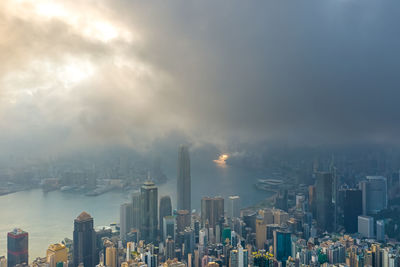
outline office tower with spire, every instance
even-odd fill
[[[191,184],[190,165],[190,161],[189,152],[187,146],[181,145],[179,149],[178,158],[178,165],[177,188],[177,194],[178,198],[177,203],[177,210],[187,210],[191,213]]]
[[[93,226],[94,224],[93,219],[87,212],[82,212],[74,221],[73,244],[73,261],[74,267],[78,267],[82,262],[85,267],[94,267],[96,264],[96,235]]]
[[[171,200],[170,196],[164,196],[160,198],[159,213],[159,224],[160,236],[161,238],[164,236],[163,231],[163,218],[167,216],[171,216],[172,214],[172,207]]]
[[[24,263],[28,264],[28,233],[20,229],[17,229],[17,228],[7,234],[7,266],[10,267],[14,267],[15,265]]]
[[[141,239],[146,241],[148,243],[152,243],[156,242],[157,238],[158,222],[158,189],[152,181],[146,181],[141,188],[141,226],[140,231],[141,235]]]

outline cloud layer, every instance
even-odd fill
[[[399,3],[395,1],[373,1],[336,0],[299,2],[279,1],[248,2],[238,1],[95,1],[5,0],[0,2],[0,106],[0,140],[5,152],[17,149],[53,153],[93,146],[123,145],[141,150],[158,141],[176,134],[195,144],[211,143],[221,146],[272,140],[296,144],[336,144],[365,142],[398,143],[400,111],[397,103],[399,98],[400,37],[397,33]]]

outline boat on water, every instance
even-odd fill
[[[76,189],[78,188],[75,186],[62,186],[60,189],[61,192],[70,192],[75,190]]]
[[[100,186],[102,187],[98,187],[95,189],[86,193],[85,195],[88,196],[97,196],[103,194],[112,190],[116,187],[112,186]]]
[[[273,179],[270,178],[266,179],[258,179],[258,181],[255,185],[256,188],[261,190],[268,191],[274,191],[279,190],[280,187],[284,184],[283,180],[279,179]]]
[[[268,185],[281,185],[283,184],[283,180],[279,179],[273,179],[270,178],[266,179],[258,179],[258,183],[260,183]]]

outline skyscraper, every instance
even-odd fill
[[[186,227],[190,227],[191,223],[191,216],[188,210],[178,210],[176,213],[176,229],[177,233],[183,232],[184,231]]]
[[[211,197],[203,197],[201,201],[201,221],[203,226],[205,225],[208,220],[209,227],[215,229],[215,227],[220,220],[224,215],[224,199],[221,197],[209,198]]]
[[[141,239],[145,240],[148,243],[152,243],[157,240],[158,218],[158,189],[152,181],[146,181],[141,188],[141,226],[140,230],[141,234]]]
[[[140,191],[137,191],[132,194],[132,227],[133,229],[137,229],[139,230],[141,226],[141,214],[140,216],[141,208],[141,195]]]
[[[48,247],[46,254],[46,262],[49,263],[49,267],[56,267],[57,263],[61,262],[63,263],[67,263],[68,259],[68,249],[63,244],[59,243],[60,244],[53,244]]]
[[[186,261],[189,253],[193,254],[194,252],[195,241],[194,238],[194,231],[189,227],[187,227],[184,231],[184,253],[185,259]]]
[[[114,246],[110,246],[106,248],[106,266],[109,267],[116,267],[117,265],[117,251],[115,247]]]
[[[360,186],[362,191],[363,215],[375,214],[382,210],[387,208],[388,201],[387,192],[387,178],[380,176],[367,176],[365,181],[361,181]]]
[[[17,229],[17,228],[12,231],[8,233],[7,238],[7,266],[9,267],[13,267],[17,264],[25,263],[28,264],[28,233],[20,229]]]
[[[81,262],[86,267],[94,267],[96,262],[96,239],[95,232],[93,228],[93,219],[87,212],[82,212],[74,221],[73,244],[74,249],[73,254],[74,267],[78,267]]]
[[[248,252],[247,250],[242,248],[243,247],[239,245],[238,248],[230,251],[230,255],[229,259],[230,263],[229,266],[232,267],[247,267],[248,265]]]
[[[361,190],[353,189],[347,189],[346,191],[345,189],[344,211],[344,226],[347,233],[353,233],[357,232],[358,216],[362,214],[362,194]]]
[[[256,245],[257,249],[261,250],[264,249],[265,244],[267,239],[267,228],[266,224],[263,223],[263,219],[257,219],[256,222]]]
[[[133,203],[125,203],[121,205],[120,210],[120,237],[122,240],[126,240],[126,236],[128,232],[129,233],[132,227],[133,213]]]
[[[172,207],[171,200],[170,196],[164,196],[160,198],[159,215],[159,224],[160,236],[162,237],[164,236],[163,231],[163,218],[166,216],[171,216],[172,214]]]
[[[332,173],[332,195],[333,215],[333,226],[332,230],[335,231],[337,230],[338,218],[338,191],[339,181],[339,177],[336,172],[336,167],[334,167],[333,157],[330,168],[330,172]]]
[[[68,250],[65,246],[64,244],[59,243],[57,244],[53,244],[48,247],[46,254],[46,262],[49,263],[49,267],[56,267],[56,264],[60,262],[67,263],[68,259]]]
[[[372,238],[374,235],[374,218],[369,216],[358,216],[358,233],[360,233],[363,237],[368,238]]]
[[[165,216],[163,219],[163,240],[165,240],[169,237],[168,236],[172,238],[174,241],[175,237],[175,217],[173,216]]]
[[[177,203],[177,210],[187,210],[191,213],[191,186],[190,163],[190,159],[188,149],[185,145],[181,145],[179,149],[178,158],[178,166],[177,189],[177,194],[178,198]]]
[[[165,253],[166,259],[174,259],[175,257],[175,243],[173,239],[174,238],[168,237],[166,241],[166,246]]]
[[[381,241],[385,241],[385,225],[384,220],[377,220],[376,225],[376,240]]]
[[[320,230],[325,231],[331,232],[333,229],[333,222],[334,216],[333,212],[332,193],[333,178],[331,173],[323,172],[318,172],[316,178],[317,178],[316,185],[316,198],[317,224]]]
[[[310,211],[315,218],[316,216],[316,187],[314,185],[310,185],[308,189],[308,193],[309,193],[308,199],[309,207]]]
[[[228,199],[228,203],[227,212],[228,218],[232,219],[240,217],[240,197],[238,196],[230,196]]]
[[[273,232],[274,240],[274,255],[277,260],[282,262],[286,261],[291,254],[291,234],[289,231],[283,230],[276,230]]]

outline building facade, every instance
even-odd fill
[[[82,212],[74,221],[73,244],[74,249],[73,254],[73,261],[74,267],[78,267],[82,262],[85,267],[95,267],[97,258],[96,251],[96,234],[93,227],[94,224],[93,219],[88,213]]]
[[[164,196],[160,198],[159,213],[159,224],[160,236],[163,237],[164,235],[163,230],[164,232],[163,222],[163,218],[167,216],[171,216],[172,214],[172,205],[170,196]]]
[[[373,217],[368,216],[364,216],[360,215],[362,216],[358,216],[358,233],[360,233],[363,237],[368,238],[373,238],[374,236],[374,221]]]
[[[10,267],[14,267],[15,265],[24,263],[28,264],[28,257],[29,259],[28,252],[28,233],[20,229],[17,229],[17,228],[7,234],[7,266]]]
[[[201,201],[201,222],[203,226],[208,222],[209,227],[215,229],[216,226],[224,215],[224,199],[221,197],[216,197],[212,198],[208,197],[203,197]]]
[[[158,222],[158,189],[152,181],[146,181],[141,188],[141,227],[140,229],[141,239],[145,240],[148,243],[152,243],[156,242],[157,238]]]
[[[357,232],[358,216],[362,214],[362,192],[361,190],[353,189],[347,189],[344,193],[344,202],[343,206],[344,214],[344,226],[347,233],[353,233]]]
[[[126,240],[127,234],[128,233],[130,232],[133,227],[132,228],[133,212],[133,204],[131,203],[125,203],[121,205],[120,210],[120,237],[122,240]]]
[[[333,220],[334,216],[333,212],[334,210],[332,200],[332,196],[333,178],[331,173],[323,172],[318,172],[316,178],[317,178],[316,183],[316,208],[317,222],[318,228],[322,231],[326,231],[331,232],[333,229]]]
[[[380,176],[367,176],[365,181],[361,181],[360,185],[362,192],[363,215],[375,214],[382,210],[387,208],[388,201],[387,186],[387,178]]]
[[[191,180],[190,161],[189,152],[187,146],[182,145],[179,149],[178,156],[178,166],[177,189],[177,210],[187,210],[191,213]]]

